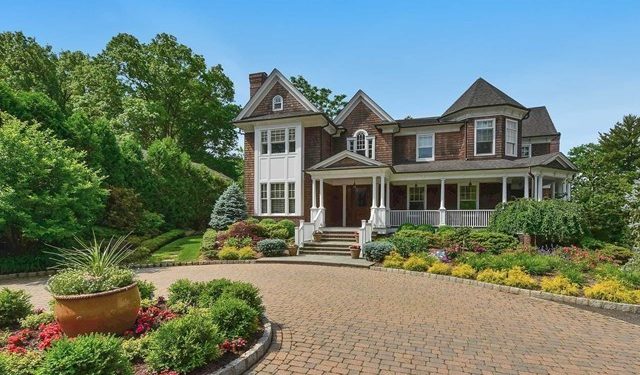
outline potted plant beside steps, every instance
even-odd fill
[[[353,259],[359,259],[360,257],[360,253],[361,249],[360,244],[356,243],[354,243],[349,246],[352,260]]]
[[[123,263],[129,254],[129,245],[126,240],[126,236],[111,240],[98,242],[94,236],[93,241],[87,244],[76,238],[80,248],[65,249],[55,248],[59,251],[51,253],[56,262],[56,267],[60,271],[49,279],[46,287],[55,300],[54,314],[64,333],[70,337],[92,332],[122,334],[134,324],[141,302],[140,295],[133,270],[123,267]]]
[[[313,241],[316,242],[320,242],[322,239],[322,231],[318,230],[315,230],[312,235],[313,235]]]

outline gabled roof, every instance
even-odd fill
[[[527,109],[524,106],[482,78],[478,78],[444,113],[441,117],[444,117],[468,108],[472,108],[503,105],[508,105],[523,109]]]
[[[357,92],[351,99],[342,111],[335,117],[334,122],[336,125],[340,125],[357,106],[359,104],[362,102],[366,105],[381,119],[383,123],[386,122],[391,123],[396,121],[387,113],[365,93],[361,90],[358,90]]]
[[[351,151],[345,150],[322,161],[310,167],[308,170],[315,170],[322,169],[331,168],[331,166],[345,159],[350,159],[355,162],[361,167],[377,167],[386,166],[386,165],[376,160],[372,159]]]
[[[533,137],[540,136],[557,135],[559,134],[555,127],[553,122],[547,109],[545,106],[530,108],[529,116],[522,120],[522,137]]]
[[[237,116],[234,121],[239,121],[246,117],[249,117],[259,103],[263,100],[266,95],[276,83],[279,83],[285,87],[301,104],[307,111],[312,112],[319,113],[320,111],[298,90],[292,84],[281,72],[276,69],[274,69],[269,75],[258,91],[253,95],[245,107]]]

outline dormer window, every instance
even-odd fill
[[[359,130],[354,133],[353,137],[347,138],[347,150],[350,151],[355,152],[366,157],[373,159],[375,158],[375,136],[369,136],[365,130]]]
[[[282,96],[278,95],[277,95],[273,97],[272,102],[272,111],[281,111],[283,108],[283,100]]]

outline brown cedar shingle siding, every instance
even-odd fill
[[[283,86],[279,83],[276,83],[266,95],[251,114],[250,117],[262,116],[277,113],[279,114],[293,112],[301,112],[306,110],[298,100],[294,98],[292,94]],[[283,96],[283,110],[274,112],[272,109],[272,98],[277,95]]]
[[[331,153],[335,154],[346,149],[346,138],[353,136],[354,132],[360,129],[364,129],[371,136],[375,136],[375,159],[386,164],[392,164],[392,148],[393,138],[392,134],[382,134],[374,125],[379,124],[383,121],[370,110],[367,105],[362,102],[357,105],[342,123],[346,130],[344,135],[333,140],[334,147]]]

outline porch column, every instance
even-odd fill
[[[312,207],[310,208],[314,209],[317,208],[316,201],[316,178],[312,178]]]
[[[386,208],[385,203],[386,202],[385,197],[386,184],[385,183],[385,176],[383,175],[379,178],[381,178],[380,183],[380,203],[379,207],[383,209]]]
[[[562,198],[563,200],[567,200],[567,180],[566,178],[562,180],[561,190],[562,194]]]
[[[542,201],[543,199],[543,175],[539,175],[538,177],[537,192],[537,199],[538,201]]]
[[[347,187],[346,185],[342,185],[342,226],[345,227],[346,227],[346,207],[347,191]]]
[[[387,189],[386,196],[386,207],[390,209],[390,183],[391,182],[387,181],[386,186],[386,191]]]
[[[320,182],[320,196],[319,200],[320,200],[319,204],[319,208],[324,209],[324,181],[322,177],[319,182]]]
[[[553,181],[551,184],[552,195],[552,199],[555,199],[556,197],[556,181]]]
[[[567,184],[567,200],[571,200],[571,195],[572,185],[570,181],[568,181]]]
[[[377,180],[377,176],[372,176],[372,201],[371,208],[377,208],[377,191],[376,186]]]
[[[440,195],[439,221],[439,225],[442,226],[446,225],[446,218],[445,197],[445,178],[441,178]]]
[[[504,176],[502,178],[502,202],[505,203],[507,202],[507,178],[508,177]]]
[[[530,178],[528,174],[524,176],[524,198],[527,199],[529,198],[529,182]]]

